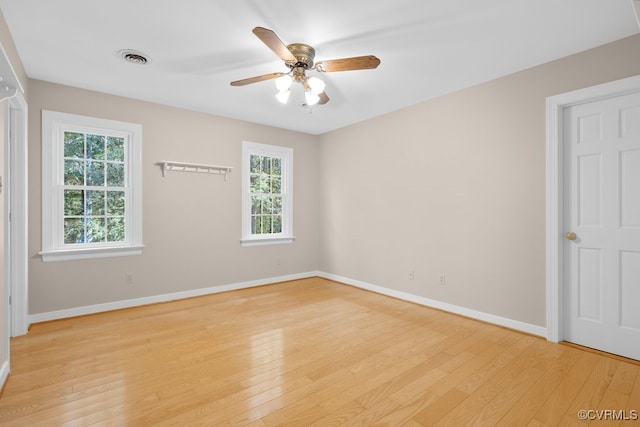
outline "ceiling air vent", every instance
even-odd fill
[[[133,50],[129,49],[119,50],[119,56],[124,60],[131,63],[142,65],[146,64],[152,61],[144,54],[138,51]]]

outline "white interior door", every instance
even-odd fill
[[[6,254],[5,247],[5,231],[9,229],[5,217],[5,184],[6,180],[5,167],[5,150],[8,145],[5,140],[4,123],[4,102],[0,101],[0,325],[0,390],[4,384],[9,373],[10,344],[9,307],[8,301],[9,289],[8,284],[6,281],[7,276],[5,268],[5,259]]]
[[[564,259],[564,340],[640,360],[640,92],[568,107],[564,112],[564,223],[565,228]]]

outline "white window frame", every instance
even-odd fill
[[[143,249],[142,238],[142,125],[79,115],[43,110],[42,115],[42,250],[40,254],[44,262],[133,255],[140,255]],[[63,188],[64,166],[64,139],[63,135],[66,129],[86,133],[95,133],[123,137],[127,141],[125,155],[126,180],[125,219],[125,242],[90,243],[69,245],[64,243],[63,228],[63,217],[64,195]]]
[[[243,141],[242,154],[242,230],[241,246],[250,246],[291,243],[295,240],[293,233],[293,148]],[[250,161],[251,155],[277,157],[281,159],[282,182],[281,186],[282,196],[282,229],[281,233],[265,234],[251,234],[251,210],[250,173]]]

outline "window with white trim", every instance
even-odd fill
[[[242,179],[243,183],[242,212],[242,235],[241,244],[245,246],[280,243],[289,243],[294,240],[292,211],[293,201],[292,187],[293,153],[292,148],[249,142],[244,141],[243,146]]]
[[[142,125],[44,110],[42,114],[42,223],[43,231],[41,256],[44,261],[54,261],[140,254],[142,250]]]

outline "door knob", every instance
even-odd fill
[[[572,232],[568,232],[565,234],[565,238],[568,240],[572,240],[570,241],[576,240],[577,236],[576,233]]]

